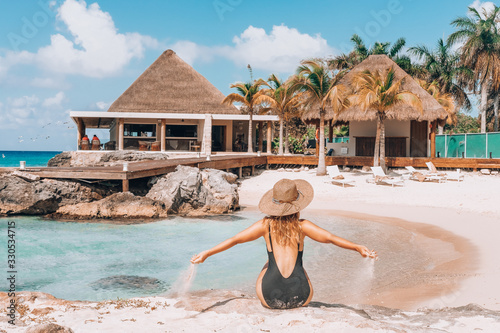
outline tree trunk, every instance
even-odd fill
[[[249,112],[249,123],[248,142],[248,153],[253,153],[253,132],[252,125],[253,119],[253,112],[252,108]]]
[[[374,160],[373,164],[374,166],[378,166],[380,165],[379,161],[380,155],[380,145],[381,125],[381,120],[378,116],[377,121],[377,125],[376,138],[374,152]]]
[[[326,175],[326,171],[325,150],[325,145],[324,124],[324,110],[320,110],[320,120],[319,141],[319,154],[318,163],[317,176],[321,176]]]
[[[284,127],[283,115],[280,119],[279,139],[279,155],[283,155],[283,125]]]
[[[259,126],[259,130],[258,147],[258,151],[262,152],[263,150],[263,143],[264,133],[263,129],[264,125],[264,122],[260,121],[258,125]]]
[[[481,87],[481,103],[480,107],[481,119],[481,133],[486,133],[486,114],[487,106],[488,88],[488,84],[484,81]]]
[[[499,128],[499,108],[500,96],[497,92],[497,94],[494,99],[494,132],[498,132]]]
[[[386,172],[385,153],[385,127],[384,120],[382,119],[380,119],[380,165],[382,169]]]
[[[284,146],[284,153],[286,154],[290,153],[289,148],[289,125],[287,122],[285,125],[285,129]]]

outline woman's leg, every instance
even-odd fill
[[[268,266],[268,262],[267,261],[258,277],[256,284],[256,293],[261,303],[264,307],[269,308],[264,298],[262,291],[262,281],[264,276],[267,271]]]

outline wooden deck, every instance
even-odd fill
[[[210,162],[203,157],[183,158],[158,161],[149,161],[129,162],[128,171],[123,171],[123,165],[100,167],[45,167],[27,168],[26,171],[44,178],[92,180],[121,180],[124,192],[129,190],[129,180],[162,175],[174,171],[178,165],[183,165],[197,167],[201,169],[206,168],[221,169],[219,170],[238,169],[240,178],[242,174],[242,168],[251,166],[252,174],[255,166],[262,165],[288,166],[293,165],[318,166],[318,158],[314,156],[298,155],[261,155],[233,155],[211,156]],[[387,167],[401,167],[410,166],[426,168],[425,162],[432,161],[437,168],[455,169],[456,168],[476,170],[485,168],[490,169],[500,169],[500,159],[449,158],[425,158],[387,157],[386,161]],[[326,157],[326,165],[340,165],[360,167],[373,165],[373,157]],[[0,168],[4,172],[18,170],[18,168]]]

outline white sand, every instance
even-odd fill
[[[243,180],[240,191],[240,203],[242,207],[255,208],[263,193],[281,178],[306,179],[314,185],[315,198],[308,209],[343,215],[369,218],[378,217],[386,223],[394,223],[419,232],[451,242],[464,257],[461,264],[451,261],[441,268],[449,276],[451,289],[421,288],[428,293],[420,296],[418,306],[443,310],[394,311],[371,306],[354,304],[336,305],[313,303],[307,308],[282,311],[263,309],[254,295],[243,295],[233,292],[189,296],[185,299],[169,299],[164,297],[144,298],[120,302],[96,303],[68,302],[55,299],[40,294],[29,301],[30,295],[24,296],[25,314],[14,328],[7,324],[3,313],[0,328],[12,332],[24,332],[26,328],[40,322],[54,322],[71,328],[76,332],[308,332],[329,332],[335,329],[348,332],[397,331],[420,331],[424,326],[428,332],[469,332],[475,329],[491,332],[500,332],[500,313],[470,307],[463,309],[442,309],[448,307],[456,307],[474,303],[491,310],[500,310],[500,266],[498,256],[497,238],[500,233],[500,206],[496,197],[500,184],[500,176],[466,173],[464,182],[426,183],[407,181],[404,187],[394,188],[367,183],[372,176],[358,172],[349,173],[356,181],[356,186],[343,188],[329,183],[327,177],[316,177],[314,171],[290,172],[264,171],[260,175]],[[397,290],[373,300],[370,304],[384,304],[384,297],[392,298],[400,291],[408,300],[415,291],[407,290]],[[8,298],[0,293],[0,303],[4,312]],[[433,281],[419,281],[424,284],[433,285]],[[408,223],[397,219],[414,222]]]

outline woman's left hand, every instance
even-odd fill
[[[367,247],[363,246],[358,246],[357,251],[364,257],[368,257],[373,259],[378,260],[378,256],[376,251],[375,250],[371,250],[371,252]]]
[[[204,262],[208,256],[208,251],[204,251],[198,254],[193,256],[190,261],[194,264],[199,264]]]

